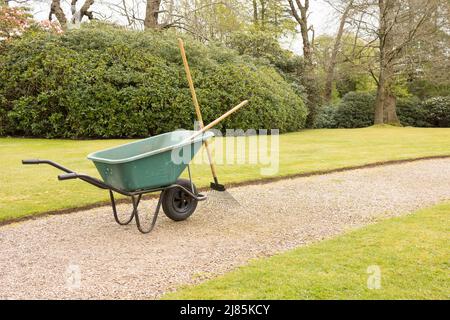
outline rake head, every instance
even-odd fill
[[[226,190],[225,186],[219,183],[217,177],[214,176],[214,182],[211,182],[210,184],[210,188],[213,190],[221,192],[227,191]]]
[[[218,183],[212,182],[210,184],[210,188],[213,190],[217,191],[222,192],[226,191],[226,189],[224,185]]]

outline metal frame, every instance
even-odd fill
[[[74,179],[79,179],[104,190],[109,190],[111,204],[115,221],[120,225],[128,225],[134,218],[138,229],[141,233],[148,233],[152,231],[156,223],[164,195],[167,190],[174,188],[179,188],[186,192],[189,196],[198,201],[202,201],[206,200],[206,195],[200,194],[195,194],[194,187],[191,175],[190,166],[188,165],[188,171],[191,188],[191,191],[178,184],[149,189],[137,190],[131,192],[119,189],[105,183],[98,179],[85,174],[77,173],[57,163],[50,160],[30,159],[32,160],[22,160],[22,164],[26,165],[37,164],[47,164],[65,172],[65,174],[58,175],[58,179],[59,181]],[[155,192],[160,192],[158,202],[152,219],[151,226],[147,229],[143,229],[139,216],[138,207],[142,197],[145,194],[153,193]],[[128,219],[124,221],[120,221],[117,211],[116,205],[116,201],[114,197],[114,192],[131,198],[133,206],[133,210]]]

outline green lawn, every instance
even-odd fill
[[[77,207],[107,200],[108,196],[107,192],[100,190],[80,181],[71,181],[57,182],[56,175],[61,172],[49,166],[22,166],[20,160],[28,158],[37,158],[54,160],[74,170],[97,176],[96,171],[90,161],[86,160],[86,155],[91,152],[128,142],[130,140],[104,140],[82,141],[8,138],[0,138],[0,220],[15,218],[38,213],[61,209]],[[404,159],[440,155],[450,155],[450,129],[397,128],[393,127],[374,127],[362,129],[309,130],[280,136],[280,165],[277,175],[281,176],[347,167],[382,161]],[[259,170],[265,165],[242,164],[244,165],[218,165],[219,179],[225,183],[264,179]],[[210,180],[209,166],[197,164],[192,167],[195,183],[200,186],[206,186]],[[253,137],[240,139],[257,139]]]
[[[186,287],[177,292],[166,295],[165,299],[450,299],[450,253],[448,246],[450,242],[450,202],[426,209],[405,217],[390,219],[338,237],[268,258],[256,260],[245,266],[225,275],[196,286]],[[380,271],[380,289],[367,289],[368,266],[377,266]]]

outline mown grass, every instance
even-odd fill
[[[52,159],[78,172],[97,176],[96,168],[85,158],[88,153],[128,142],[131,140],[98,140],[82,141],[10,138],[0,138],[0,221],[55,210],[77,207],[108,200],[108,193],[80,181],[70,181],[58,182],[56,176],[60,171],[48,166],[23,166],[20,160],[30,158]],[[409,159],[427,156],[450,155],[450,129],[399,128],[393,127],[374,127],[362,129],[308,130],[300,132],[281,135],[279,146],[279,168],[274,176],[284,176],[353,166],[391,160]],[[224,164],[218,165],[219,179],[224,183],[239,182],[268,178],[261,173],[261,168],[268,167],[268,164],[251,164],[247,163]],[[192,168],[195,183],[199,186],[207,186],[211,179],[208,164],[194,164]],[[254,141],[256,137],[238,138],[238,140],[247,142]],[[216,149],[219,159],[226,151]]]
[[[450,239],[450,203],[445,203],[434,207],[422,210],[405,217],[389,219],[339,237],[268,258],[256,260],[249,264],[225,275],[196,286],[186,287],[177,292],[165,295],[164,299],[450,299],[450,253],[448,246]],[[369,281],[373,289],[368,288],[368,278],[375,275],[370,265],[380,269],[379,288],[376,282]]]

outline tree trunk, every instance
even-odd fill
[[[258,9],[257,0],[253,0],[253,17],[254,25],[258,25]]]
[[[147,30],[148,28],[152,29],[156,29],[159,27],[158,20],[159,12],[160,8],[161,0],[147,0],[146,9],[146,13],[144,22],[144,26]]]
[[[330,102],[332,95],[332,87],[333,85],[335,68],[337,63],[337,56],[340,48],[345,25],[349,12],[353,5],[353,0],[350,0],[345,9],[341,17],[340,23],[336,37],[329,64],[327,71],[326,78],[324,93],[325,102]]]
[[[395,9],[398,4],[396,0],[379,0],[380,19],[379,24],[379,37],[380,41],[379,60],[380,71],[377,89],[377,95],[375,103],[375,107],[374,124],[381,124],[386,123],[396,125],[400,125],[396,112],[396,99],[392,91],[392,87],[394,79],[393,56],[395,41],[393,31],[394,33],[395,17]]]
[[[317,111],[317,108],[320,104],[321,95],[318,89],[317,81],[314,70],[313,57],[313,49],[314,36],[310,42],[309,35],[309,31],[314,31],[308,24],[309,0],[304,0],[304,3],[300,0],[295,0],[295,5],[293,0],[288,0],[292,15],[299,25],[303,42],[303,46],[304,68],[302,78],[302,82],[307,93],[307,101],[308,115],[306,121],[306,126],[310,127],[314,124]]]
[[[386,90],[385,92],[384,107],[384,123],[392,125],[398,125],[400,124],[396,111],[396,100],[397,102],[395,95],[392,94],[390,90]]]
[[[294,0],[288,0],[290,7],[292,15],[300,26],[301,33],[303,45],[303,52],[305,63],[307,69],[313,69],[312,45],[311,44],[308,33],[309,33],[310,29],[308,25],[308,20],[309,0],[305,0],[305,4],[303,6],[300,0],[295,0],[298,8],[297,10],[293,1]]]
[[[375,125],[384,123],[384,108],[383,108],[385,96],[385,78],[384,73],[381,69],[380,72],[378,81],[377,90],[377,91],[374,109],[375,110],[374,119],[374,123]]]
[[[51,6],[50,9],[49,18],[50,22],[52,19],[52,15],[56,15],[55,16],[63,28],[65,28],[67,25],[67,19],[64,12],[61,7],[60,0],[52,0]]]
[[[266,15],[266,0],[260,0],[261,6],[261,11],[260,17],[261,22],[261,26],[264,30]]]

